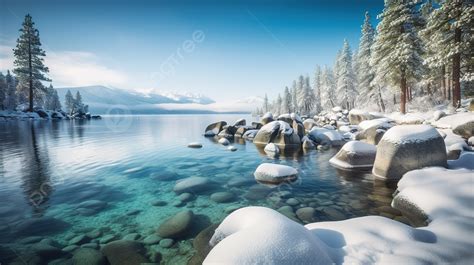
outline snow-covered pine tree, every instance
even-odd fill
[[[297,113],[299,109],[298,102],[298,96],[297,83],[295,79],[292,84],[291,92],[292,100],[292,112]]]
[[[282,114],[282,108],[283,102],[282,98],[280,94],[279,93],[277,99],[275,103],[275,107],[276,115],[278,115]]]
[[[28,84],[29,111],[33,111],[34,92],[35,88],[35,82],[44,81],[50,81],[45,75],[49,70],[43,63],[43,57],[45,56],[45,52],[41,48],[41,44],[39,36],[39,31],[34,27],[34,23],[31,16],[28,13],[25,17],[24,21],[20,30],[21,34],[17,41],[16,48],[13,50],[15,59],[14,62],[15,67],[14,72],[20,80],[20,83]]]
[[[6,84],[6,88],[4,104],[5,109],[10,110],[15,110],[17,104],[16,85],[16,81],[14,75],[13,77],[8,69],[5,78]]]
[[[304,81],[301,95],[302,95],[301,113],[307,115],[308,115],[312,114],[314,109],[315,103],[315,95],[312,89],[310,84],[310,80],[309,76],[304,77]]]
[[[67,113],[72,114],[75,110],[75,100],[70,90],[68,90],[65,96],[65,106]]]
[[[282,111],[285,113],[291,113],[292,111],[292,97],[290,93],[289,89],[286,85],[283,96],[283,102]]]
[[[61,109],[61,105],[56,89],[55,90],[51,84],[50,85],[46,91],[44,103],[44,108],[48,110],[53,110],[55,111]]]
[[[296,113],[300,113],[303,112],[303,107],[305,94],[304,90],[305,84],[305,79],[303,75],[300,75],[297,80],[296,83],[297,104],[298,107]]]
[[[451,80],[453,87],[453,99],[452,104],[457,107],[460,105],[461,95],[461,79],[464,74],[469,80],[472,75],[474,62],[473,56],[474,44],[472,32],[473,26],[474,8],[471,0],[440,0],[440,7],[434,10],[429,17],[425,30],[423,30],[423,35],[430,36],[430,42],[427,62],[430,67],[441,67],[441,75],[450,68],[452,69]],[[452,64],[447,66],[448,61]]]
[[[315,73],[314,80],[313,92],[315,96],[315,104],[314,109],[316,113],[318,113],[322,110],[321,103],[321,81],[322,73],[321,68],[318,64],[316,67]]]
[[[263,110],[266,114],[270,109],[269,106],[269,102],[267,94],[265,93],[263,105]]]
[[[375,74],[373,68],[370,64],[371,54],[371,49],[374,42],[375,35],[375,31],[373,27],[370,22],[370,16],[368,12],[365,13],[365,19],[361,31],[361,36],[359,44],[359,48],[357,56],[357,71],[356,71],[358,90],[357,88],[359,94],[357,102],[358,106],[364,107],[382,100],[379,96],[380,95],[375,87],[375,85],[371,84],[374,78]]]
[[[342,52],[341,48],[337,53],[336,56],[334,64],[333,73],[334,79],[336,84],[337,84],[339,77],[340,66],[339,63]]]
[[[82,97],[79,91],[78,92],[77,90],[75,100],[74,98],[75,108],[76,112],[80,114],[84,114],[85,113],[84,106],[82,99]]]
[[[380,16],[381,20],[377,27],[377,34],[373,48],[373,55],[371,59],[371,65],[375,66],[376,74],[376,82],[381,82],[387,85],[400,87],[400,111],[406,114],[406,105],[408,86],[411,83],[420,79],[424,71],[422,56],[424,52],[420,38],[417,33],[416,26],[421,23],[419,13],[416,7],[416,1],[410,0],[387,0],[383,11]]]
[[[0,73],[0,110],[4,110],[5,109],[4,102],[5,104],[6,92],[6,87],[7,89],[6,81],[5,77],[1,71]]]
[[[334,79],[333,70],[326,66],[325,67],[322,73],[321,84],[321,100],[322,108],[325,110],[329,110],[334,107],[335,107],[335,83]]]
[[[337,81],[337,101],[339,105],[347,109],[353,108],[354,103],[357,93],[355,86],[355,76],[353,72],[352,63],[352,53],[348,42],[344,39],[344,44],[340,55],[338,59],[338,65],[339,69],[338,71],[339,75]]]

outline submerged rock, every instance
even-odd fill
[[[90,248],[81,248],[76,251],[75,251],[73,256],[72,261],[74,265],[106,265],[107,263],[106,259],[105,258],[100,251]]]
[[[176,214],[172,217],[164,221],[158,228],[157,232],[160,237],[167,238],[179,238],[185,236],[191,226],[194,216],[193,212],[189,210],[185,210]]]
[[[146,256],[146,251],[142,244],[136,241],[117,240],[109,243],[104,246],[101,251],[106,257],[110,265],[140,265],[143,263],[148,263],[150,262]]]
[[[425,167],[436,166],[447,167],[447,159],[446,148],[442,137],[437,130],[430,126],[426,125],[401,125],[392,128],[384,135],[377,148],[377,152],[373,170],[373,174],[380,178],[391,179],[399,179],[408,171]]]
[[[349,170],[358,169],[371,169],[374,163],[376,154],[376,147],[370,144],[358,141],[350,141],[343,146],[336,155],[329,160],[330,164],[338,168]]]
[[[230,192],[225,191],[223,192],[219,192],[213,193],[210,197],[210,199],[216,202],[221,203],[231,202],[231,201],[235,200],[235,196],[234,194]]]
[[[263,163],[258,167],[254,173],[255,179],[260,182],[267,183],[275,183],[275,184],[287,181],[291,181],[297,178],[298,171],[294,168],[288,166],[268,163]]]
[[[202,144],[198,142],[191,142],[193,143],[189,143],[188,146],[190,148],[202,148]]]
[[[190,177],[180,180],[177,181],[173,189],[177,194],[187,192],[193,193],[200,192],[208,190],[213,183],[208,178],[202,177],[192,176],[194,177]]]

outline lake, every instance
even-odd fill
[[[0,242],[4,248],[22,249],[41,240],[54,240],[56,245],[69,251],[83,244],[87,247],[123,238],[141,241],[153,234],[164,220],[183,210],[191,210],[194,214],[192,227],[187,232],[168,244],[158,244],[158,240],[145,246],[148,252],[160,252],[163,264],[186,264],[194,253],[192,239],[202,230],[211,224],[220,222],[233,210],[243,206],[258,205],[278,209],[283,213],[298,222],[337,220],[368,215],[380,215],[402,220],[398,212],[389,206],[394,189],[388,184],[375,179],[370,173],[345,173],[330,166],[328,160],[339,150],[335,148],[325,151],[314,150],[307,152],[299,151],[277,159],[266,156],[262,149],[255,146],[251,141],[239,140],[232,143],[238,150],[234,152],[217,143],[216,139],[203,137],[204,129],[208,124],[222,120],[232,123],[241,118],[246,118],[248,124],[257,119],[247,115],[157,115],[153,116],[107,116],[100,120],[28,121],[12,121],[0,122]],[[265,162],[288,165],[299,169],[298,181],[277,186],[259,185],[252,175],[258,165]],[[205,177],[212,183],[209,187],[186,198],[180,197],[173,191],[176,181],[191,176]],[[231,192],[234,196],[220,203],[210,199],[211,194],[223,191]],[[309,207],[314,208],[315,214],[311,220],[306,220],[304,214],[295,215],[296,209]],[[204,145],[201,149],[189,149],[186,144],[197,141]],[[20,251],[16,251],[18,256],[26,255]]]

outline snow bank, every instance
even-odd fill
[[[312,235],[309,230],[279,213],[271,209],[262,207],[247,207],[235,211],[223,220],[215,232],[209,243],[214,247],[203,262],[204,265],[215,264],[224,264],[228,265],[233,264],[239,265],[268,264],[319,264],[324,265],[332,263],[322,242]]]
[[[393,143],[398,144],[413,142],[427,141],[434,138],[440,137],[438,131],[431,126],[427,125],[402,125],[393,127],[387,131],[384,135],[382,139],[389,142]]]

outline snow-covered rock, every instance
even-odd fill
[[[213,123],[209,125],[206,127],[204,135],[208,137],[211,137],[216,135],[221,131],[223,127],[227,125],[228,124],[224,121],[220,121],[220,122]]]
[[[447,115],[446,114],[445,112],[441,110],[438,110],[434,112],[433,115],[433,120],[436,121],[437,121],[443,117]]]
[[[374,145],[358,141],[350,141],[345,144],[339,151],[336,155],[329,160],[330,164],[338,168],[349,170],[358,169],[371,169],[373,165],[375,158],[376,152],[376,148]]]
[[[248,130],[243,134],[242,138],[247,139],[254,139],[254,138],[258,132],[260,130],[253,129],[255,130]]]
[[[198,142],[192,142],[188,144],[188,147],[191,148],[202,148],[202,144]]]
[[[274,121],[265,125],[259,130],[254,139],[254,143],[259,144],[263,144],[274,143],[279,146],[284,147],[299,146],[301,143],[300,138],[294,131],[289,124],[283,121]]]
[[[314,119],[307,119],[303,121],[303,125],[306,130],[308,131],[312,129],[313,127],[317,126],[317,124]]]
[[[240,118],[242,119],[237,120],[234,124],[235,127],[240,126],[245,126],[246,124],[246,120],[244,118]]]
[[[267,155],[268,155],[272,157],[278,156],[280,151],[277,145],[273,143],[269,143],[265,146],[264,151]]]
[[[219,137],[223,137],[227,138],[232,139],[237,130],[237,127],[229,125],[225,125],[224,127],[223,125],[222,132],[221,130],[218,134]]]
[[[357,125],[363,121],[372,119],[371,118],[371,115],[367,112],[362,110],[356,109],[352,109],[351,111],[350,109],[348,116],[350,124]]]
[[[335,146],[339,146],[344,144],[344,140],[342,136],[339,132],[335,130],[331,130],[324,128],[315,127],[311,129],[311,130],[308,134],[308,138],[320,145],[327,145],[327,144]]]
[[[234,146],[228,146],[227,150],[232,151],[233,152],[239,150]]]
[[[203,262],[204,265],[214,264],[241,265],[266,264],[312,264],[316,265],[329,264],[333,263],[327,253],[326,248],[318,238],[314,237],[309,230],[279,213],[271,209],[262,207],[246,207],[235,211],[225,218],[216,230],[210,241],[213,248]]]
[[[464,113],[459,113],[452,115],[446,116],[431,124],[438,128],[445,129],[452,129],[454,133],[458,134],[467,139],[474,135],[474,112],[462,112]]]
[[[279,183],[287,181],[291,181],[297,178],[298,171],[294,168],[289,166],[269,163],[264,163],[259,165],[254,173],[254,176],[257,181],[264,183]]]
[[[268,112],[262,116],[260,123],[263,125],[265,125],[273,121],[274,121],[273,114],[270,112]]]
[[[219,144],[226,146],[230,144],[229,140],[225,138],[220,138],[218,141]]]
[[[402,125],[409,125],[422,124],[424,123],[426,119],[420,114],[422,113],[409,113],[403,114],[399,112],[394,112],[389,115],[390,118],[394,120],[397,124]]]
[[[373,174],[380,178],[391,179],[399,179],[408,171],[430,166],[441,166],[446,167],[447,163],[446,148],[443,139],[436,129],[428,125],[401,125],[390,128],[384,135],[378,144],[376,157],[373,169]]]

